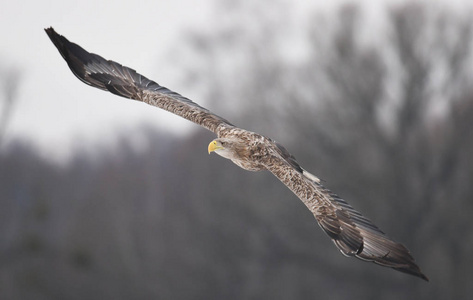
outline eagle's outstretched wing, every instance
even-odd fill
[[[98,55],[88,52],[78,45],[69,41],[64,37],[55,32],[53,28],[44,29],[74,74],[82,81],[87,84],[100,89],[109,91],[119,96],[144,102],[158,107],[173,113],[191,121],[217,134],[219,130],[234,126],[225,119],[216,115],[211,112],[179,94],[174,92],[143,76],[132,69],[110,60],[107,60]]]
[[[150,104],[171,112],[206,128],[219,136],[223,135],[236,141],[248,141],[244,146],[247,157],[241,157],[245,163],[255,163],[255,166],[250,166],[246,169],[259,169],[263,166],[270,171],[298,196],[314,215],[322,229],[329,235],[343,254],[370,261],[428,280],[415,263],[409,252],[404,246],[389,239],[383,232],[344,201],[323,187],[319,179],[302,168],[291,154],[282,146],[262,136],[234,127],[231,123],[184,97],[154,82],[139,74],[134,70],[113,61],[107,60],[98,55],[88,52],[55,32],[53,28],[47,28],[46,32],[65,60],[74,74],[85,83],[121,96]],[[252,149],[258,151],[262,151],[263,155],[259,156],[259,161],[252,161],[251,144],[259,144],[256,140],[269,142],[264,149]]]
[[[381,230],[342,199],[324,187],[318,180],[306,175],[277,154],[267,158],[264,163],[268,170],[272,173],[301,199],[308,209],[312,212],[321,228],[328,234],[334,243],[345,256],[352,256],[384,266],[428,280],[416,264],[408,249],[403,245],[392,240],[384,234]]]

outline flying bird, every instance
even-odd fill
[[[282,145],[267,137],[235,126],[225,119],[213,113],[185,97],[162,86],[131,69],[116,62],[88,52],[78,45],[69,41],[51,28],[44,29],[76,77],[86,84],[126,98],[143,102],[168,111],[195,123],[215,133],[217,137],[208,146],[209,154],[213,152],[231,161],[245,170],[254,171],[268,170],[290,189],[306,206],[312,213],[320,226],[345,256],[354,257],[416,276],[428,281],[405,246],[392,240],[375,225],[342,199],[323,186],[320,179],[302,168],[293,156]]]

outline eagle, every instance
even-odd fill
[[[375,225],[346,202],[324,186],[319,178],[302,168],[284,146],[265,136],[238,127],[185,97],[164,87],[129,68],[111,60],[107,60],[97,54],[91,53],[57,33],[51,26],[45,29],[47,34],[62,56],[75,76],[83,82],[93,87],[108,91],[116,95],[150,104],[175,114],[199,125],[215,133],[217,137],[208,144],[208,154],[213,152],[231,161],[241,168],[250,171],[266,170],[272,173],[298,197],[312,213],[320,226],[333,242],[343,255],[367,261],[418,277],[428,281],[405,246],[391,239]]]

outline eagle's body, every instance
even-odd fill
[[[402,245],[388,238],[382,231],[343,200],[325,188],[317,177],[304,170],[295,159],[283,146],[264,136],[236,127],[222,117],[216,115],[188,99],[150,80],[131,69],[87,51],[58,34],[51,28],[47,28],[47,33],[75,75],[86,84],[102,89],[127,98],[137,100],[166,110],[191,121],[215,133],[218,137],[210,143],[208,151],[216,153],[223,157],[231,160],[237,165],[245,170],[254,171],[268,170],[298,196],[312,213],[321,227],[330,237],[342,253],[347,256],[353,256],[401,271],[428,280],[426,276],[422,273],[407,249]]]

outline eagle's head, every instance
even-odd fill
[[[219,155],[225,158],[233,160],[238,158],[236,151],[235,143],[231,140],[222,138],[219,138],[215,139],[209,144],[208,149],[209,155],[212,151]]]
[[[257,156],[253,156],[254,150],[252,151],[248,144],[238,139],[218,138],[209,143],[208,150],[209,153],[214,152],[223,157],[229,159],[234,163],[240,167],[246,170],[251,171],[257,171],[264,170],[265,166],[258,161]]]

